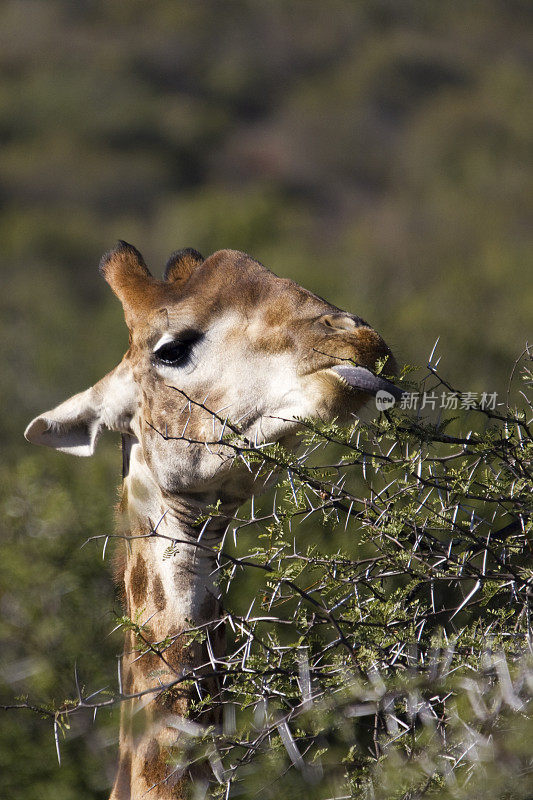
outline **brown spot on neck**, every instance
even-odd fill
[[[155,605],[158,611],[163,611],[166,606],[166,597],[163,585],[160,577],[157,573],[153,578],[152,585],[152,598]]]
[[[119,765],[113,794],[119,797],[130,797],[131,791],[131,776],[132,760],[130,750],[124,750],[120,755]]]
[[[133,671],[130,665],[127,670],[126,675],[123,682],[123,689],[124,693],[128,695],[133,693],[134,689],[134,676]]]
[[[147,745],[144,757],[144,766],[142,770],[142,776],[146,782],[148,789],[152,788],[155,784],[159,784],[163,782],[167,776],[167,766],[164,759],[164,753],[156,739],[151,739]]]
[[[140,605],[146,599],[146,595],[148,583],[148,575],[145,560],[139,552],[130,576],[129,587],[133,601],[136,605]]]

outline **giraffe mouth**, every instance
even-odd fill
[[[375,374],[365,367],[354,365],[343,364],[330,367],[330,370],[336,374],[345,384],[353,388],[375,396],[378,392],[383,391],[388,393],[397,401],[401,400],[406,392],[388,380]]]

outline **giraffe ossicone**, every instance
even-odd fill
[[[117,522],[121,536],[128,538],[121,577],[128,616],[143,625],[143,636],[148,642],[141,656],[134,632],[127,632],[122,667],[123,704],[119,748],[119,767],[110,800],[129,800],[150,791],[151,800],[185,797],[191,776],[172,768],[168,754],[182,735],[175,720],[189,715],[192,693],[187,677],[196,679],[195,691],[208,692],[213,700],[203,719],[216,724],[221,708],[216,666],[225,654],[221,600],[214,576],[217,544],[239,504],[265,487],[266,478],[237,457],[239,449],[278,441],[292,449],[302,418],[341,419],[357,412],[372,394],[384,389],[400,391],[374,373],[377,362],[388,359],[387,374],[395,371],[394,360],[382,337],[360,318],[339,309],[288,279],[279,278],[245,253],[224,249],[205,259],[190,247],[171,255],[162,281],[153,278],[138,250],[123,241],[101,259],[101,272],[123,305],[131,343],[120,364],[97,383],[32,421],[24,434],[29,441],[81,456],[91,456],[103,428],[122,433],[125,465],[122,500]],[[204,628],[207,642],[186,644],[191,625]],[[131,714],[141,701],[145,721],[144,732],[138,733]],[[218,503],[218,514],[199,527],[196,521]],[[198,765],[192,779],[206,767]]]

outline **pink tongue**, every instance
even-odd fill
[[[378,391],[382,390],[391,394],[397,401],[402,398],[404,391],[391,382],[379,376],[374,375],[371,371],[364,367],[348,365],[338,365],[331,368],[338,374],[351,386],[356,389],[375,395]]]

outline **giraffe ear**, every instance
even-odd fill
[[[141,291],[153,280],[141,254],[134,246],[124,241],[120,240],[113,249],[104,254],[100,262],[99,271],[117,295],[121,299],[130,292]]]
[[[140,253],[134,246],[120,240],[114,249],[104,254],[100,262],[100,272],[122,304],[127,324],[131,328],[138,318],[142,317],[160,303],[162,283],[153,279]]]
[[[171,254],[165,267],[164,280],[172,283],[176,285],[183,285],[192,273],[204,260],[203,256],[199,252],[192,248],[185,248]]]
[[[138,399],[137,388],[129,367],[122,363],[96,384],[85,391],[73,396],[55,408],[35,418],[28,426],[24,435],[30,443],[48,446],[63,452],[79,456],[91,456],[101,431],[105,428],[131,434],[130,422],[137,407]]]

